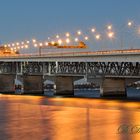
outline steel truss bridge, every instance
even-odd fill
[[[100,81],[99,83],[101,87],[101,91],[102,95],[124,95],[126,92],[126,83],[137,81],[139,81],[140,75],[140,50],[113,50],[112,51],[108,51],[86,52],[76,52],[54,53],[50,53],[39,55],[23,55],[1,56],[0,59],[0,75],[11,75],[20,76],[25,77],[29,79],[27,83],[32,82],[29,77],[35,76],[37,77],[41,76],[42,77],[55,77],[54,79],[56,86],[56,93],[58,94],[68,92],[69,95],[71,90],[72,92],[74,87],[72,87],[74,79],[73,77],[85,77],[89,81]],[[65,84],[65,83],[69,77],[69,83]],[[68,89],[65,89],[64,86],[68,86]],[[26,83],[24,81],[24,87],[26,87]],[[30,89],[29,87],[26,89]],[[40,91],[40,86],[39,89]]]

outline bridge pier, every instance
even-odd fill
[[[15,74],[1,74],[0,77],[0,92],[3,93],[15,93]]]
[[[104,79],[103,79],[100,89],[100,95],[103,96],[127,96],[126,89],[125,79],[108,78]]]
[[[56,84],[55,91],[54,95],[59,96],[74,96],[74,88],[73,77],[69,76],[56,76],[55,81],[55,86]]]
[[[41,75],[23,75],[23,80],[24,94],[44,94],[43,85],[43,76]]]

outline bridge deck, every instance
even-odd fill
[[[19,62],[24,61],[74,61],[83,62],[87,61],[92,62],[92,61],[103,62],[139,62],[140,60],[140,49],[129,49],[127,50],[110,50],[104,51],[86,52],[60,52],[56,53],[52,52],[44,53],[40,55],[38,54],[23,54],[5,55],[0,55],[0,61],[12,62],[19,61]]]

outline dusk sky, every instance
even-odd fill
[[[89,28],[96,27],[100,29],[104,28],[107,24],[111,24],[118,28],[127,23],[127,21],[132,20],[138,24],[140,24],[140,0],[0,0],[0,41],[5,43],[6,42],[12,42],[18,40],[22,40],[34,38],[34,37],[44,41],[48,36],[52,36],[58,33],[73,32],[79,29],[84,30],[88,30]]]

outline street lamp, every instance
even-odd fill
[[[80,35],[83,33],[79,30],[78,32],[77,30],[77,34]]]
[[[107,36],[111,39],[114,38],[114,32],[108,32]]]
[[[100,34],[96,34],[95,37],[96,41],[97,40],[101,39],[101,35]]]
[[[136,26],[135,26],[133,21],[131,20],[132,21],[128,21],[127,24],[123,25],[122,24],[120,31],[121,29],[120,34],[120,38],[121,44],[120,45],[122,50],[124,48],[124,44],[125,42],[124,37],[126,37],[126,33],[130,34],[130,31],[132,31],[127,29],[132,29],[134,26],[136,29]],[[130,41],[131,41],[131,40],[130,39]]]
[[[92,28],[91,31],[92,32],[94,33],[96,30],[96,28]]]

